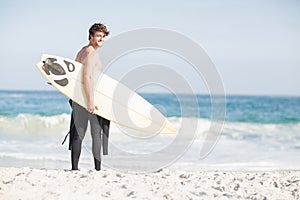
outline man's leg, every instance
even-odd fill
[[[81,152],[82,142],[83,138],[84,138],[87,127],[88,118],[87,117],[88,112],[82,107],[79,105],[75,103],[73,103],[73,117],[76,131],[74,131],[74,135],[72,140],[71,151],[72,170],[78,170],[78,164]]]
[[[98,171],[101,169],[101,127],[97,117],[95,114],[90,114],[89,112],[89,117],[91,129],[92,143],[92,150],[94,158],[95,169]]]

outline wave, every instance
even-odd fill
[[[0,135],[24,135],[22,136],[29,135],[60,135],[65,134],[68,130],[69,125],[70,121],[70,115],[66,114],[63,114],[51,116],[43,116],[31,114],[19,114],[15,117],[5,116],[0,116]]]
[[[255,167],[266,166],[266,163],[279,168],[283,168],[287,166],[300,167],[300,162],[295,157],[299,156],[300,144],[300,123],[288,124],[269,124],[238,122],[225,122],[219,139],[213,151],[208,157],[203,160],[199,158],[201,149],[206,136],[209,131],[212,124],[211,120],[200,118],[182,118],[172,117],[167,119],[178,129],[180,134],[184,136],[190,134],[194,134],[193,143],[185,154],[178,162],[179,165],[186,163],[193,167],[210,166],[222,167],[231,166],[245,168],[245,166],[251,166]],[[68,166],[69,160],[68,144],[61,145],[62,140],[69,129],[70,114],[61,114],[53,116],[45,116],[29,114],[20,114],[14,117],[0,116],[0,158],[2,161],[1,165],[7,164],[13,166],[25,164],[29,166],[33,165],[40,166],[44,165],[48,167],[52,165],[56,168]],[[117,148],[138,154],[155,152],[166,147],[171,145],[174,140],[178,135],[168,134],[161,134],[151,138],[136,138],[123,134],[121,127],[112,122],[110,132],[110,144]],[[91,143],[88,135],[84,140],[85,150],[82,152],[87,155],[82,157],[82,163],[92,163],[90,154],[91,150]],[[190,133],[184,127],[196,126],[195,133]],[[113,148],[110,147],[110,155],[119,156],[113,154]],[[224,122],[214,122],[221,126]]]
[[[64,135],[69,131],[70,114],[62,114],[51,116],[44,116],[32,114],[19,114],[16,116],[0,116],[0,136],[15,135],[29,136],[34,135]],[[279,141],[296,141],[300,140],[300,136],[297,135],[300,131],[300,123],[286,124],[269,124],[240,122],[219,122],[215,122],[220,128],[223,124],[223,128],[221,134],[224,137],[235,140],[246,140],[273,139]],[[199,118],[185,118],[171,117],[167,119],[176,127],[179,132],[184,134],[185,131],[194,131],[197,139],[202,139],[209,130],[212,124],[209,119]],[[110,132],[123,134],[123,129],[119,125],[112,123]],[[184,127],[189,127],[189,130],[185,130]]]

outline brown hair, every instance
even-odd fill
[[[92,25],[89,30],[89,40],[91,39],[91,35],[94,36],[95,32],[100,31],[98,32],[103,32],[107,37],[109,34],[109,30],[107,30],[106,26],[104,24],[98,23],[96,23]]]

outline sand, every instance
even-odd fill
[[[0,199],[101,199],[181,199],[281,199],[300,199],[300,171],[280,171],[258,172],[206,171],[189,172],[164,169],[160,171],[151,173],[128,173],[115,171],[110,169],[106,169],[98,172],[94,170],[82,169],[79,171],[20,168],[8,168],[0,167]]]

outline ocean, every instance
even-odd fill
[[[160,110],[179,131],[183,123],[197,122],[198,126],[191,141],[180,140],[184,146],[184,151],[179,152],[174,142],[178,136],[169,134],[154,135],[150,137],[137,137],[128,130],[124,132],[122,128],[112,122],[110,130],[109,155],[103,157],[103,166],[121,169],[137,169],[141,166],[153,164],[153,168],[147,168],[147,170],[169,167],[174,169],[197,170],[269,170],[300,169],[300,97],[290,96],[248,96],[226,95],[226,113],[224,125],[222,120],[216,122],[223,126],[221,133],[215,142],[214,148],[204,157],[199,156],[211,124],[211,99],[209,95],[196,95],[197,104],[189,103],[196,96],[183,94],[178,96],[171,94],[152,94],[146,93],[141,95]],[[70,169],[70,152],[68,148],[68,140],[62,145],[63,138],[68,133],[71,109],[65,96],[55,91],[9,91],[1,90],[0,95],[0,166],[7,167],[32,167],[52,169]],[[93,168],[93,162],[91,154],[91,137],[87,132],[80,160],[80,167]],[[180,131],[183,136],[186,132]]]

